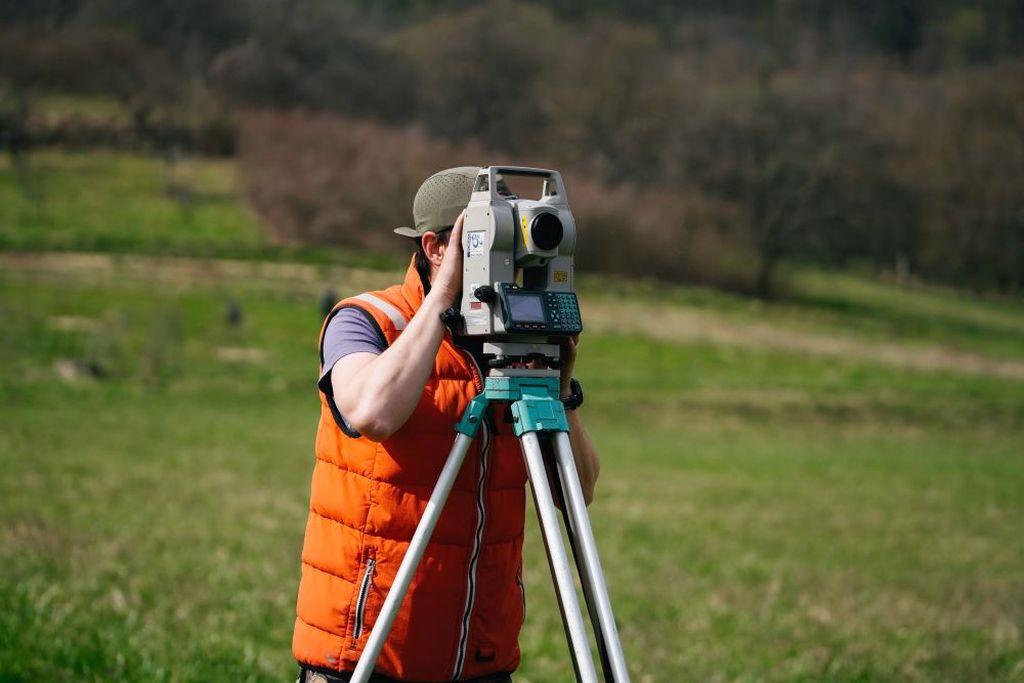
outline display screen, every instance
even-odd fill
[[[508,294],[507,299],[509,307],[509,318],[516,323],[525,322],[546,322],[543,306],[540,297],[531,295],[522,295]]]

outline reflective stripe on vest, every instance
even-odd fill
[[[363,293],[353,298],[369,304],[375,307],[387,316],[392,322],[397,331],[403,331],[407,324],[407,321],[403,314],[394,306],[388,302],[380,298],[368,293]]]

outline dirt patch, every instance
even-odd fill
[[[265,350],[256,348],[234,347],[220,347],[216,349],[216,356],[218,360],[237,363],[252,363],[256,364],[263,363],[268,360],[269,356]]]
[[[347,267],[218,259],[212,260],[178,257],[107,254],[49,252],[29,253],[0,253],[0,266],[5,272],[38,273],[50,274],[75,281],[97,284],[129,281],[138,282],[155,282],[174,288],[228,283],[269,284],[275,286],[315,292],[324,286],[341,284],[355,292],[381,288],[394,283],[402,275],[391,272]]]
[[[58,331],[71,332],[91,332],[95,330],[99,327],[99,321],[95,319],[78,316],[65,315],[63,316],[51,316],[48,321],[51,328]]]
[[[861,360],[889,366],[925,371],[943,371],[1024,381],[1024,362],[998,358],[937,345],[912,345],[872,342],[789,329],[762,322],[735,322],[698,309],[624,302],[583,302],[582,306],[587,328],[608,332],[633,333],[673,343],[702,342],[756,349],[770,349],[792,353]],[[326,267],[301,264],[126,255],[70,253],[0,253],[0,268],[7,272],[48,273],[81,281],[125,281],[155,282],[179,287],[230,282],[260,283],[314,293],[328,286],[341,286],[352,292],[381,288],[396,282],[401,273],[345,267]],[[84,321],[64,320],[51,323],[64,329],[87,327]]]

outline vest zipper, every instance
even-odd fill
[[[364,627],[364,616],[366,603],[374,572],[376,563],[375,559],[369,558],[366,567],[360,586],[356,606],[355,623],[353,631],[353,636],[355,640],[359,640],[362,634]]]
[[[525,623],[527,606],[526,602],[525,587],[522,578],[522,567],[520,566],[517,570],[515,579],[521,593],[522,605],[522,613],[523,621]]]
[[[488,458],[492,438],[490,421],[486,416],[483,422],[483,445],[480,452],[480,474],[477,490],[477,510],[478,516],[470,562],[466,602],[461,623],[459,640],[452,680],[458,680],[461,676],[466,658],[470,623],[475,600],[477,567],[481,550],[486,517],[485,498],[484,498],[486,478],[488,470]],[[483,381],[483,375],[474,357],[467,351],[458,349],[471,360],[479,378]]]

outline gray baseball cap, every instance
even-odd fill
[[[424,181],[415,195],[413,206],[413,216],[416,227],[398,227],[393,232],[403,236],[417,238],[429,231],[436,232],[451,227],[469,202],[475,180],[481,167],[464,166],[446,169],[435,173]]]

